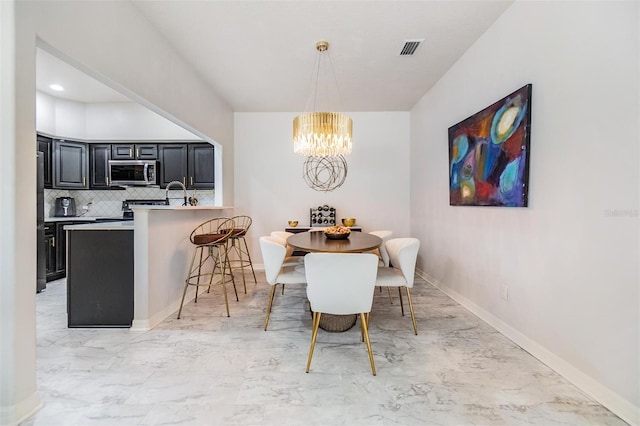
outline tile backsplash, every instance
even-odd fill
[[[122,202],[126,199],[166,199],[166,193],[164,189],[149,187],[129,187],[123,190],[102,190],[98,191],[86,190],[72,190],[44,189],[45,203],[45,217],[54,217],[55,199],[59,197],[67,196],[75,198],[77,216],[110,217],[122,217]],[[195,196],[198,200],[198,205],[214,205],[214,190],[187,190],[188,196]],[[183,194],[181,190],[169,190],[170,205],[181,205],[183,201]],[[88,206],[88,210],[83,210],[83,206]]]

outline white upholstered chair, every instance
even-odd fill
[[[385,246],[390,258],[390,267],[379,267],[376,282],[376,286],[389,287],[398,287],[402,315],[404,316],[404,308],[402,294],[402,288],[406,289],[409,306],[415,334],[418,334],[411,294],[410,290],[414,285],[415,266],[420,243],[418,239],[414,238],[395,238],[386,242]]]
[[[308,374],[312,358],[322,314],[344,315],[359,314],[361,322],[361,330],[362,338],[366,342],[372,373],[376,375],[375,365],[371,348],[368,331],[369,316],[371,309],[376,278],[378,259],[376,255],[369,253],[360,254],[338,253],[310,253],[305,256],[305,268],[307,280],[307,294],[313,314],[312,339],[306,369]]]
[[[270,233],[270,237],[279,238],[286,247],[286,252],[285,259],[283,264],[286,266],[293,265],[303,265],[303,256],[293,256],[294,248],[286,242],[287,238],[296,234],[290,232],[284,231],[273,231]]]
[[[306,279],[305,274],[296,270],[296,266],[283,266],[286,254],[286,248],[278,237],[262,236],[259,241],[263,257],[266,280],[271,285],[271,289],[267,309],[264,330],[267,330],[270,315],[275,294],[275,289],[278,284],[306,284]]]
[[[368,233],[374,235],[382,239],[382,244],[378,249],[380,256],[380,262],[378,266],[389,267],[389,256],[387,251],[385,247],[385,243],[393,236],[393,232],[389,230],[383,230],[379,231],[372,231]]]

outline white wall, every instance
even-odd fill
[[[88,2],[66,1],[20,1],[6,0],[0,2],[0,60],[2,97],[0,153],[0,183],[2,240],[0,261],[1,287],[0,311],[2,316],[0,347],[0,424],[12,425],[29,415],[39,404],[35,380],[35,293],[33,284],[36,279],[36,194],[35,65],[36,43],[57,52],[66,61],[100,81],[117,89],[139,103],[166,117],[172,117],[176,123],[209,141],[218,143],[225,159],[223,164],[224,184],[219,196],[228,204],[233,204],[233,114],[229,107],[199,76],[129,2],[97,1]]]
[[[51,135],[56,135],[56,128],[55,117],[56,109],[55,104],[56,98],[53,97],[38,91],[36,94],[36,127],[37,131]]]
[[[72,101],[61,99],[56,99],[54,103],[55,109],[55,132],[53,135],[60,137],[75,138],[86,139],[87,135],[86,118],[86,110],[84,104]],[[39,110],[36,106],[36,112]],[[36,114],[36,123],[38,122]]]
[[[348,170],[347,178],[341,187],[331,192],[319,192],[309,188],[303,178],[304,157],[293,152],[292,123],[295,113],[235,113],[236,157],[235,162],[236,204],[236,214],[248,214],[254,219],[250,235],[252,256],[261,263],[261,255],[257,239],[275,230],[284,230],[288,220],[299,220],[299,226],[309,226],[309,209],[316,206],[327,204],[336,208],[338,220],[344,217],[355,217],[364,231],[391,229],[396,236],[409,236],[409,112],[404,112],[347,113],[353,120],[353,153],[347,156]]]
[[[110,141],[117,140],[202,140],[195,135],[154,112],[136,103],[91,103],[87,104],[54,97],[41,92],[36,92],[36,127],[37,131],[60,137],[80,139],[93,141],[104,140]]]
[[[28,144],[31,150],[25,149],[26,145],[17,143],[21,138],[20,128],[29,124],[27,117],[20,117],[18,110],[22,104],[19,87],[25,75],[15,70],[20,52],[15,46],[16,36],[15,3],[0,0],[0,241],[0,424],[8,425],[37,408],[41,404],[35,388],[35,295],[33,284],[35,280],[36,231],[35,205],[35,143]],[[33,166],[33,174],[22,179],[21,161],[25,163],[28,157]],[[31,194],[21,192],[30,184]],[[24,74],[35,77],[27,68]],[[32,204],[32,209],[23,207]]]
[[[200,140],[197,136],[169,121],[157,114],[135,103],[102,103],[98,104],[86,104],[86,127],[88,140],[116,140],[120,139],[139,140]]]
[[[422,240],[419,265],[432,281],[628,421],[638,423],[639,389],[639,237],[638,214],[639,176],[639,2],[538,2],[516,1],[411,111],[411,231]],[[529,82],[533,84],[529,208],[449,207],[447,128],[453,125]],[[501,298],[501,285],[508,286],[508,301]]]

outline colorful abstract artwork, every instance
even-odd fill
[[[450,205],[526,207],[528,200],[528,183],[532,85],[528,84],[488,107],[463,121],[450,127],[448,131],[449,149]]]

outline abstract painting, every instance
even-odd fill
[[[450,127],[448,131],[449,149],[450,205],[526,207],[528,202],[528,187],[532,85],[528,84],[472,116]]]

